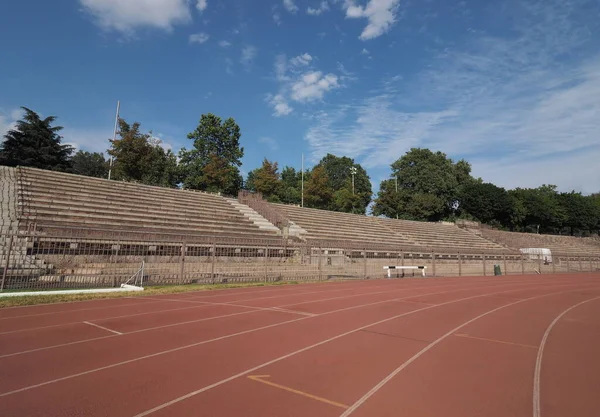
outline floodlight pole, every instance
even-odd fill
[[[355,176],[357,172],[357,168],[354,166],[353,165],[350,169],[352,176],[352,186],[353,196],[355,193]]]
[[[118,126],[119,115],[120,105],[120,101],[118,101],[117,104],[117,109],[116,113],[114,129],[113,136],[113,144],[116,139],[117,130]],[[113,157],[111,154],[110,159],[108,176],[108,180],[112,179],[111,178],[112,169],[113,161]]]

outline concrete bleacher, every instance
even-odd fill
[[[459,228],[455,224],[450,224],[389,219],[378,219],[378,221],[395,232],[404,236],[422,246],[437,252],[446,252],[455,253],[460,252],[483,253],[496,253],[513,252],[513,251],[501,245]]]
[[[600,242],[593,239],[580,238],[576,237],[526,233],[501,231],[499,230],[482,227],[480,232],[484,238],[515,249],[526,248],[546,248],[557,254],[572,255],[593,255],[598,256],[600,253]]]
[[[175,235],[217,236],[244,239],[280,239],[276,232],[262,230],[221,196],[200,192],[156,187],[132,183],[114,181],[29,168],[19,168],[20,173],[22,200],[34,218],[38,230],[66,228],[84,228],[108,235],[113,231],[121,233],[127,232],[164,233]]]
[[[380,223],[375,218],[360,215],[315,209],[282,204],[270,204],[307,232],[304,236],[307,240],[337,242],[343,245],[353,244],[359,246],[363,244],[374,244],[402,249],[410,249],[419,250],[423,248],[412,240],[390,230]]]

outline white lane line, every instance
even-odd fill
[[[500,310],[509,307],[531,300],[577,291],[580,291],[584,288],[577,288],[577,289],[531,297],[513,302],[488,311],[454,328],[431,343],[413,356],[393,371],[358,400],[339,416],[342,417],[347,417],[355,411],[394,377],[403,370],[428,351],[445,339],[466,326],[482,318]]]
[[[596,297],[581,302],[568,308],[555,318],[553,322],[549,325],[544,334],[538,351],[535,368],[533,386],[533,417],[540,417],[541,413],[540,398],[540,384],[541,370],[543,355],[547,340],[555,324],[565,315],[572,310],[586,303],[600,299],[600,297]]]
[[[479,295],[446,302],[432,306],[428,306],[397,315],[363,326],[354,329],[298,350],[261,364],[199,389],[191,392],[175,399],[138,414],[133,417],[143,417],[209,390],[273,364],[281,361],[306,351],[325,344],[338,339],[365,329],[374,326],[393,320],[419,312],[446,305],[487,296],[487,295]],[[583,288],[578,288],[571,291],[579,291]],[[456,331],[455,328],[449,335]],[[510,290],[502,292],[510,292]]]
[[[172,324],[140,329],[125,333],[125,335],[139,333],[187,324],[191,324],[220,318],[224,318],[253,313],[261,310],[254,310],[230,314],[199,319],[189,321],[172,323]],[[0,359],[8,357],[31,353],[46,350],[99,340],[109,338],[115,336],[103,336],[105,337],[94,338],[54,345],[1,355]],[[413,295],[406,297],[383,300],[324,312],[316,315],[322,315],[334,313],[391,302],[395,302],[399,301],[404,302],[409,298],[413,298]],[[468,288],[451,289],[442,291],[438,291],[433,293],[421,294],[421,296],[427,296],[445,294],[473,289],[480,289],[484,287],[476,287],[474,288]],[[504,284],[488,285],[484,288],[502,287],[508,285],[513,285],[510,283]],[[573,284],[556,284],[551,287],[562,286],[569,286]],[[527,287],[536,284],[526,283],[520,285]],[[516,291],[529,288],[518,288],[509,291]],[[449,286],[436,286],[440,288]],[[58,326],[48,326],[50,327],[57,327]],[[452,288],[456,286],[450,286]]]
[[[284,312],[298,314],[307,316],[312,317],[317,316],[318,314],[300,311],[292,310],[276,307],[272,307],[271,310],[281,311]]]
[[[122,335],[123,333],[110,329],[106,327],[101,326],[87,321],[82,322],[89,325],[90,325],[103,330],[113,333],[117,335]]]

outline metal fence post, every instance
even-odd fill
[[[405,264],[405,259],[404,252],[401,253],[401,259],[400,257],[401,262],[401,266],[404,266]]]
[[[268,252],[269,246],[267,245],[264,250],[264,266],[265,268],[264,273],[265,273],[264,277],[264,281],[267,282],[268,282]]]
[[[524,254],[521,254],[520,257],[521,262],[521,266],[522,274],[526,273],[525,272],[524,258]]]
[[[11,251],[12,251],[13,242],[14,236],[11,235],[9,241],[8,249],[6,255],[6,257],[5,266],[3,270],[2,281],[0,285],[0,291],[4,291],[5,282],[9,267]]]
[[[508,273],[507,269],[507,265],[506,254],[503,254],[503,261],[504,275],[507,275]]]
[[[436,275],[436,255],[433,251],[431,254],[432,258],[432,276],[435,277]]]
[[[592,259],[591,255],[590,257],[589,255],[589,265],[590,269],[589,267],[590,272],[593,272]]]
[[[578,256],[579,264],[579,271],[580,273],[583,272],[582,259],[582,257],[580,256]]]
[[[482,253],[483,265],[483,275],[486,276],[486,260],[485,253]]]
[[[538,256],[539,260],[539,273],[542,274],[542,259],[541,255]]]
[[[556,265],[554,257],[552,260],[552,273],[555,274],[556,272]]]
[[[570,272],[570,257],[568,256],[566,257],[567,263],[567,272]]]
[[[211,249],[211,283],[214,284],[215,280],[215,272],[216,252],[216,242],[213,241],[213,243]]]
[[[180,263],[179,284],[183,284],[185,268],[185,263],[186,245],[185,241],[183,241],[181,246]]]
[[[363,254],[364,262],[364,279],[366,279],[368,278],[367,265],[367,251],[365,247],[364,252],[364,256]]]
[[[321,281],[322,279],[322,248],[320,244],[319,246],[318,251],[318,280]]]
[[[462,258],[460,253],[458,253],[458,275],[461,276],[462,276]]]

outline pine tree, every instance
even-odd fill
[[[24,166],[59,171],[71,171],[71,157],[74,150],[72,146],[61,143],[62,137],[57,133],[63,128],[59,126],[51,126],[57,117],[50,116],[43,119],[35,112],[25,107],[21,107],[25,113],[22,119],[16,122],[16,128],[7,132],[0,147],[0,164],[10,166]]]

